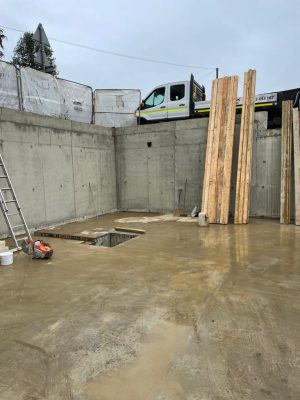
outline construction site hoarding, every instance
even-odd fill
[[[17,70],[14,65],[0,60],[0,107],[15,109],[19,109],[20,107],[18,85]]]
[[[61,100],[61,117],[67,119],[79,122],[90,123],[92,122],[93,112],[93,92],[91,87],[77,83],[66,80],[61,79],[57,79],[58,87]]]
[[[95,125],[97,125],[105,127],[124,127],[133,126],[137,125],[137,120],[134,114],[128,114],[104,113],[95,113]]]
[[[49,74],[29,68],[21,68],[21,80],[23,103],[23,109],[26,111],[44,115],[52,116],[79,122],[92,123],[93,99],[93,92],[91,87],[77,83],[61,79],[56,78]]]
[[[66,80],[54,77],[50,74],[27,67],[16,68],[12,63],[0,62],[0,107],[18,109],[32,113],[76,121],[86,123],[93,123],[101,126],[110,127],[120,127],[133,126],[137,124],[135,112],[139,105],[141,96],[140,90],[134,89],[96,89],[93,95],[93,89],[89,86]]]
[[[61,101],[57,79],[49,74],[25,67],[20,69],[21,75],[21,81],[23,104],[23,109],[26,111],[39,114],[57,117],[61,117]]]
[[[135,112],[139,105],[141,96],[140,90],[136,89],[96,89],[94,92],[94,124],[109,127],[116,127],[133,126],[137,124]]]

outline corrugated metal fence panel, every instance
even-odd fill
[[[252,183],[250,215],[253,216],[279,217],[280,207],[280,173],[281,155],[280,151],[281,145],[281,140],[280,129],[276,129],[272,130],[257,130],[253,145]]]
[[[21,82],[23,102],[23,107],[25,111],[50,116],[61,117],[61,102],[57,79],[52,76],[52,75],[29,68],[21,68]]]
[[[66,119],[68,119],[79,122],[90,123],[92,122],[93,106],[93,92],[91,87],[73,82],[61,79],[57,79],[59,93],[61,98],[61,116]]]
[[[110,127],[119,127],[136,125],[136,118],[134,114],[140,103],[140,90],[132,89],[96,89],[94,92],[94,120],[95,124]]]
[[[0,107],[15,109],[19,109],[18,85],[17,78],[17,71],[14,65],[7,63],[3,61],[0,61]]]

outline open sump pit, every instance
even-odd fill
[[[92,245],[100,247],[114,247],[132,239],[137,238],[140,236],[138,233],[124,232],[118,232],[114,230],[105,231],[101,232],[89,231],[84,231],[77,233],[58,232],[54,230],[40,230],[35,232],[36,235],[44,237],[51,237],[56,238],[73,240],[80,241],[83,243]],[[140,231],[143,233],[145,231]]]
[[[93,245],[103,247],[113,247],[130,240],[139,236],[140,235],[129,233],[109,232],[105,232],[100,235],[102,236],[97,237]]]

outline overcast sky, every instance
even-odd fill
[[[299,50],[300,30],[300,0],[150,0],[111,0],[107,1],[95,0],[76,1],[62,0],[52,0],[48,2],[40,0],[1,0],[0,25],[26,31],[35,31],[38,23],[42,23],[48,37],[72,42],[105,50],[174,63],[215,68],[221,68],[220,76],[237,74],[242,85],[243,72],[251,68],[257,69],[257,93],[268,92],[300,87],[300,54]],[[204,84],[209,92],[215,71],[197,68],[185,68],[133,60],[65,45],[49,39],[55,55],[60,77],[89,85],[94,88],[139,88],[145,96],[153,87],[162,83],[189,79],[189,74],[193,72],[197,81]],[[4,28],[7,39],[4,44],[5,60],[10,61],[13,49],[21,33]]]

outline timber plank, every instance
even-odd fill
[[[215,214],[216,209],[217,193],[216,194],[217,180],[217,171],[219,148],[220,132],[222,120],[223,93],[224,91],[224,78],[219,79],[218,88],[216,107],[216,115],[213,133],[212,157],[211,161],[209,182],[208,195],[208,218],[210,223],[217,223],[216,212]]]
[[[256,70],[250,70],[244,73],[243,99],[239,147],[238,164],[236,189],[235,212],[234,223],[239,224],[248,223],[249,218],[250,194],[251,181],[252,159],[253,135],[254,114],[255,96]]]
[[[244,193],[244,197],[243,210],[242,221],[244,224],[249,222],[250,197],[251,182],[252,164],[253,133],[254,117],[255,98],[256,70],[250,70],[249,88],[248,97],[248,113],[249,121],[248,119],[247,140],[247,151],[246,158],[245,179],[244,186],[245,184]]]
[[[280,210],[280,223],[285,224],[290,224],[290,211],[291,189],[291,152],[292,130],[292,101],[288,100],[282,102],[282,125],[281,148],[281,187]]]
[[[236,107],[237,87],[238,77],[224,77],[213,81],[212,91],[211,108],[209,120],[208,134],[206,152],[204,179],[202,195],[202,204],[201,211],[208,216],[209,223],[228,223],[230,186],[231,180],[231,171],[235,117]]]
[[[294,155],[294,169],[295,189],[295,224],[300,226],[300,117],[298,108],[293,108],[293,133]]]
[[[209,121],[207,141],[206,150],[205,167],[204,176],[202,196],[202,210],[207,216],[208,212],[208,194],[210,174],[211,159],[212,155],[213,135],[214,127],[215,123],[216,109],[217,96],[218,86],[218,81],[217,79],[213,81],[212,86],[211,105]]]
[[[248,93],[248,84],[247,73],[244,73],[243,96],[243,100],[241,121],[240,134],[239,145],[238,164],[237,171],[236,194],[235,214],[235,218],[234,223],[241,223],[242,220],[241,215],[241,205],[243,201],[243,194],[244,194],[243,190],[244,168],[244,162],[246,143],[245,127],[247,124],[246,122],[247,114],[245,111],[245,104]]]
[[[228,104],[228,98],[230,87],[229,89],[230,83],[230,78],[224,76],[224,89],[222,97],[221,120],[220,124],[219,139],[219,143],[217,163],[216,189],[215,217],[215,222],[219,222],[220,218],[222,203],[222,194],[224,174],[224,162],[225,158],[224,157],[226,149],[226,129],[228,113],[226,111]]]
[[[222,224],[227,224],[229,216],[230,189],[231,185],[232,158],[233,152],[234,130],[235,126],[236,108],[236,101],[238,86],[238,77],[235,76],[231,78],[230,83],[228,97],[228,109],[226,126],[225,145],[224,163],[223,170],[223,176],[221,198],[222,199],[220,209],[220,218],[219,222]]]

